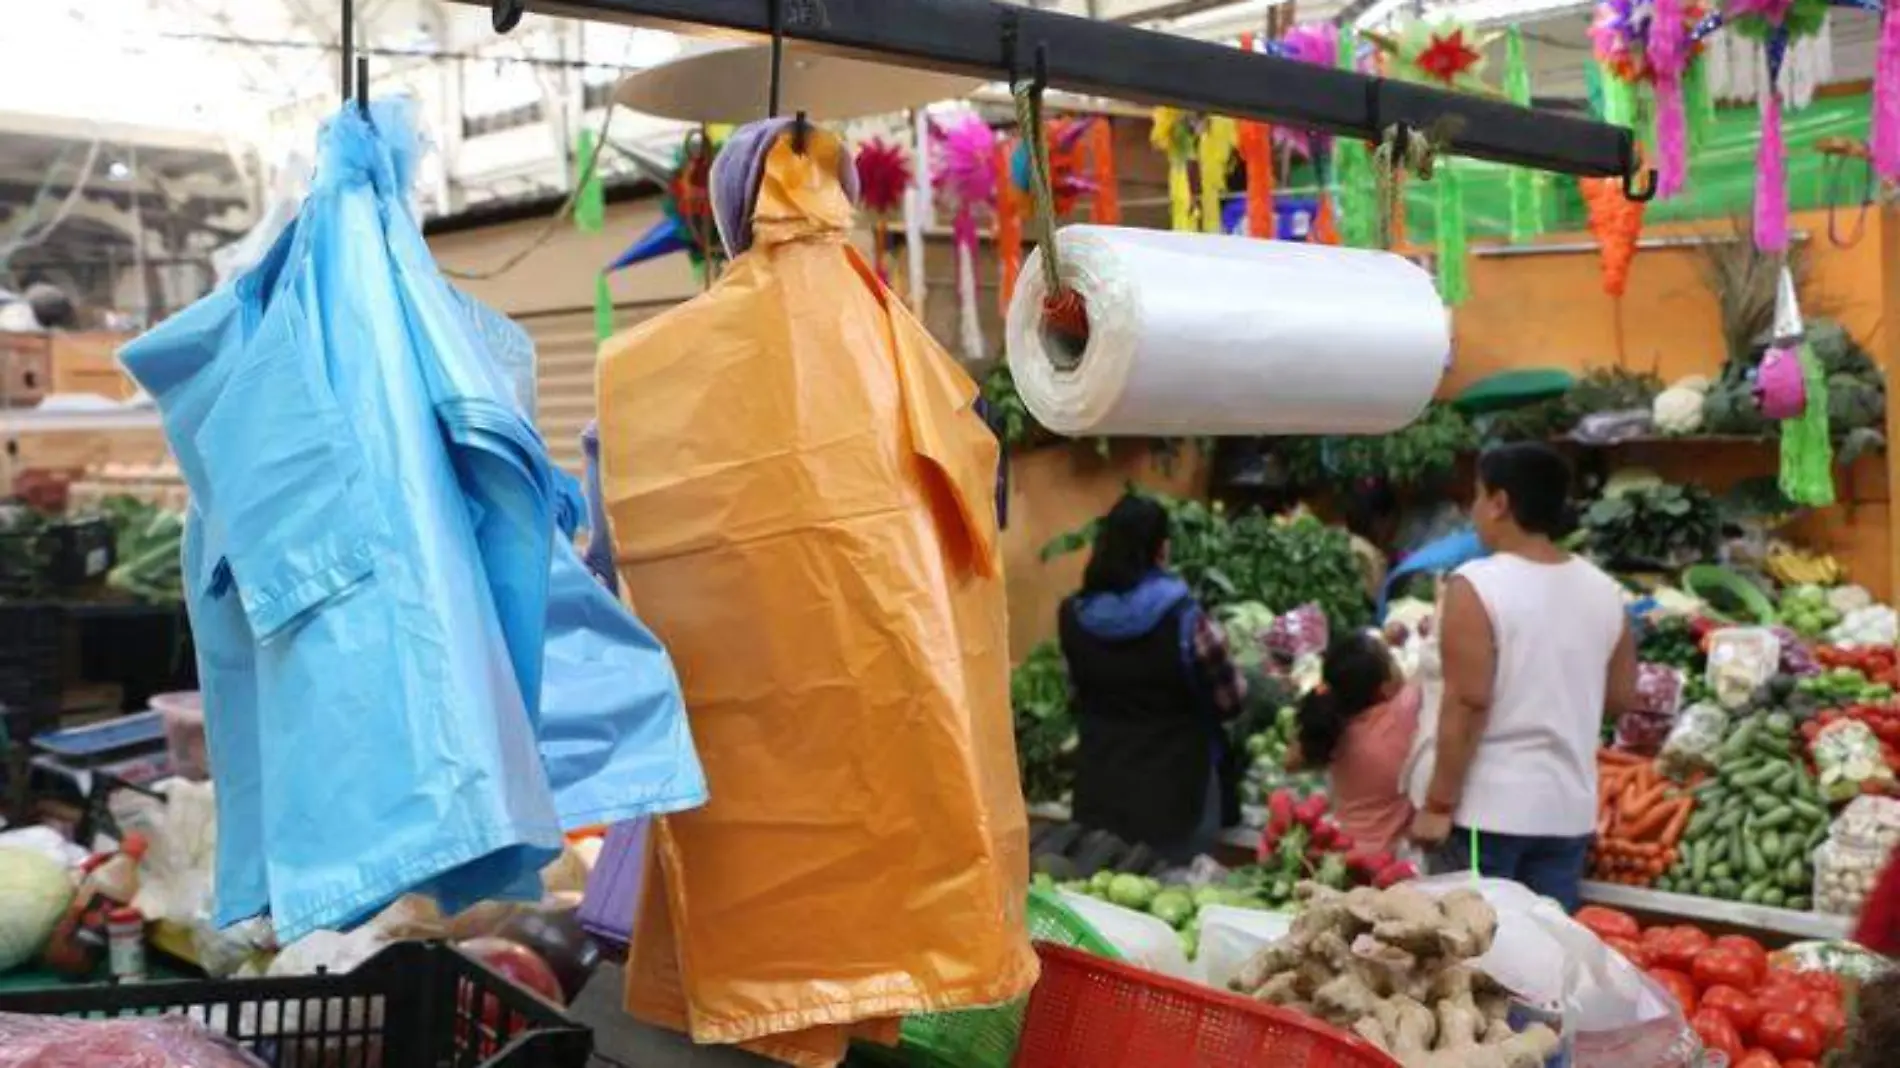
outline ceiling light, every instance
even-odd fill
[[[125,181],[131,177],[131,168],[127,163],[121,160],[113,160],[107,167],[107,178],[114,181]]]

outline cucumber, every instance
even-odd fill
[[[1683,837],[1687,840],[1693,841],[1698,839],[1715,824],[1720,814],[1711,809],[1700,809],[1686,826]]]
[[[1760,721],[1756,717],[1744,720],[1722,745],[1718,751],[1719,758],[1725,765],[1745,755],[1757,731]]]
[[[1769,785],[1781,775],[1784,769],[1781,765],[1765,764],[1735,776],[1734,785],[1738,788],[1748,790],[1756,790]]]
[[[1723,812],[1714,822],[1714,828],[1719,831],[1731,831],[1740,826],[1746,814],[1745,808],[1736,808]]]
[[[1811,877],[1803,858],[1796,856],[1785,861],[1782,872],[1782,885],[1793,892],[1805,889],[1811,884]]]
[[[1741,886],[1736,880],[1730,879],[1718,881],[1716,898],[1733,900],[1740,894]]]
[[[1770,885],[1761,896],[1762,903],[1767,906],[1779,908],[1784,906],[1787,896],[1781,888]]]
[[[1761,880],[1768,874],[1769,868],[1765,855],[1757,843],[1751,840],[1744,840],[1744,844],[1746,863],[1746,869],[1750,878],[1756,880]]]
[[[1762,830],[1762,824],[1757,823],[1757,829],[1760,835],[1759,840],[1759,846],[1766,860],[1772,865],[1778,865],[1785,859],[1782,854],[1783,842],[1781,835],[1773,829]]]
[[[1820,823],[1811,828],[1804,840],[1803,856],[1811,855],[1813,850],[1826,838],[1829,832],[1829,825],[1825,823]]]
[[[1710,877],[1719,882],[1730,881],[1734,876],[1733,866],[1725,860],[1712,865],[1709,871]]]
[[[1756,813],[1764,815],[1781,806],[1784,801],[1777,794],[1763,791],[1752,795],[1750,799],[1750,805]]]
[[[1793,766],[1789,766],[1773,780],[1770,788],[1772,793],[1779,798],[1785,798],[1793,795],[1798,777],[1798,772]]]
[[[1764,727],[1771,733],[1785,737],[1793,731],[1793,718],[1784,712],[1776,712],[1768,715],[1764,721]]]
[[[1757,820],[1755,825],[1758,830],[1771,831],[1786,827],[1796,821],[1799,813],[1790,805],[1782,805]]]
[[[1699,804],[1715,804],[1726,793],[1726,789],[1719,777],[1711,777],[1695,787],[1691,791],[1692,795],[1696,797]]]
[[[1786,907],[1792,910],[1801,911],[1808,911],[1811,907],[1811,900],[1808,896],[1797,894],[1788,899]]]
[[[1711,866],[1710,859],[1710,850],[1706,841],[1698,840],[1693,842],[1689,849],[1691,860],[1691,870],[1694,881],[1698,884],[1706,883]]]
[[[1759,882],[1751,882],[1741,891],[1740,901],[1745,904],[1758,904],[1762,902],[1763,896],[1767,889],[1767,884]]]
[[[1828,819],[1827,810],[1817,803],[1804,796],[1797,795],[1787,799],[1787,806],[1807,821],[1824,821]]]
[[[1656,879],[1655,888],[1661,892],[1672,893],[1676,891],[1675,881],[1669,875],[1665,875]]]

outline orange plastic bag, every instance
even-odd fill
[[[1029,989],[1037,969],[1026,935],[1027,823],[1018,785],[1008,692],[1005,604],[993,501],[997,443],[974,411],[975,386],[847,244],[851,207],[838,183],[840,143],[814,130],[802,156],[783,137],[769,154],[753,217],[754,243],[704,295],[603,345],[598,387],[603,487],[625,590],[669,649],[678,670],[713,798],[706,807],[657,822],[655,840],[684,1006],[677,1006],[698,1042],[736,1043],[819,1027],[1008,1001]],[[629,969],[628,1007],[649,1018],[668,1010],[661,967]],[[666,952],[657,934],[634,949]]]

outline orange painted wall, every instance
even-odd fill
[[[1702,253],[1694,247],[1663,247],[1638,251],[1626,295],[1619,301],[1602,292],[1595,249],[1475,257],[1471,266],[1472,297],[1454,316],[1455,360],[1445,386],[1447,396],[1498,370],[1552,366],[1578,371],[1615,366],[1654,371],[1668,382],[1693,373],[1716,374],[1724,357],[1715,298],[1701,278]],[[1792,232],[1806,235],[1811,275],[1804,298],[1811,313],[1836,317],[1882,362],[1892,383],[1900,354],[1900,338],[1882,309],[1900,312],[1891,302],[1900,267],[1900,213],[1869,214],[1861,239],[1844,249],[1829,241],[1826,212],[1797,213],[1791,221]],[[1790,530],[1797,540],[1840,555],[1853,577],[1885,600],[1893,595],[1896,570],[1889,456],[1863,458],[1836,480],[1842,504],[1806,516]],[[1774,473],[1779,458],[1773,443],[1686,443],[1633,446],[1618,450],[1615,461],[1651,467],[1667,479],[1696,482],[1719,493],[1745,477]],[[1726,222],[1658,227],[1645,236],[1733,232]],[[1589,242],[1588,235],[1550,235],[1543,245]],[[1852,229],[1852,219],[1843,216],[1840,229]],[[1890,390],[1889,411],[1899,399]]]

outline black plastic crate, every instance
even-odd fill
[[[104,581],[116,561],[116,535],[109,521],[103,518],[24,523],[16,530],[0,525],[0,596],[23,598],[86,587]]]
[[[186,1016],[240,1044],[272,1068],[585,1068],[593,1049],[591,1031],[484,966],[441,943],[409,942],[391,945],[347,974],[283,978],[177,981],[56,988],[0,994],[0,1012],[94,1018],[173,1014]]]
[[[57,720],[63,692],[64,609],[55,604],[0,602],[0,740],[24,741],[28,736],[53,724]]]

